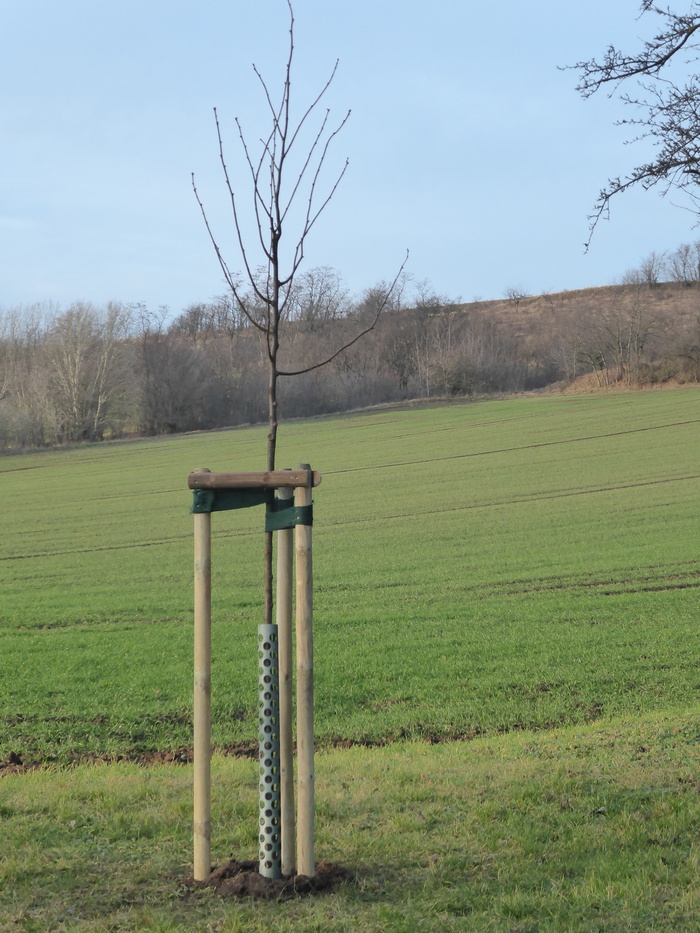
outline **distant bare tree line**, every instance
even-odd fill
[[[628,271],[622,278],[623,284],[641,284],[653,287],[665,281],[673,282],[682,287],[689,287],[700,283],[700,241],[690,244],[682,244],[672,252],[661,252],[653,251],[643,259],[639,266]]]
[[[622,286],[532,297],[460,305],[434,293],[429,286],[404,280],[383,309],[372,337],[358,342],[327,366],[281,382],[279,405],[282,417],[308,416],[412,398],[448,397],[534,390],[589,374],[599,385],[659,383],[669,380],[696,381],[700,378],[700,243],[664,255],[654,254],[624,276]],[[49,306],[0,311],[0,449],[46,446],[137,434],[151,435],[265,421],[267,414],[267,378],[264,339],[229,296],[189,306],[172,321],[164,308],[154,312],[143,306],[75,304],[64,310]],[[319,268],[300,274],[282,326],[286,334],[279,362],[281,371],[301,371],[356,334],[387,298],[384,282],[353,300],[335,269]]]

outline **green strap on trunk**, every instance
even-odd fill
[[[275,498],[271,503],[266,513],[265,532],[284,530],[293,528],[297,525],[306,525],[311,526],[313,522],[313,505],[293,506],[293,499],[281,499]]]
[[[290,529],[298,525],[313,525],[313,505],[294,506],[293,499],[280,499],[272,497],[270,489],[194,489],[192,513],[207,513],[251,507],[262,504],[267,504],[265,523],[265,532]]]

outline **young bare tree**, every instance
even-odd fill
[[[637,185],[646,190],[660,184],[663,194],[673,187],[689,194],[695,212],[700,213],[700,77],[695,73],[700,51],[700,3],[694,0],[688,3],[686,12],[676,12],[651,0],[642,0],[639,17],[656,16],[661,25],[651,39],[642,41],[641,48],[628,54],[610,45],[602,58],[579,62],[572,67],[581,74],[577,89],[585,99],[603,88],[636,111],[636,115],[618,122],[632,128],[633,140],[650,140],[655,149],[654,158],[635,167],[627,176],[612,178],[601,191],[591,216],[591,236],[601,217],[608,214],[611,198]]]
[[[517,312],[522,301],[528,297],[528,293],[520,286],[510,286],[506,288],[503,296],[514,304]]]
[[[330,110],[321,111],[322,103],[336,75],[337,61],[321,90],[295,120],[291,107],[294,48],[294,14],[291,0],[287,0],[289,15],[289,46],[281,95],[276,101],[268,84],[254,64],[254,72],[261,86],[270,119],[269,133],[260,142],[259,152],[255,155],[237,118],[237,133],[247,168],[251,209],[256,235],[251,245],[244,236],[245,225],[240,190],[228,169],[221,125],[216,107],[214,113],[219,154],[243,273],[236,273],[222,252],[192,174],[192,186],[212,244],[232,298],[241,313],[262,335],[268,363],[268,430],[266,470],[274,470],[278,427],[278,378],[304,374],[328,364],[375,327],[405,264],[405,260],[372,319],[359,329],[357,333],[319,360],[297,370],[283,370],[278,365],[282,323],[292,310],[295,294],[295,280],[304,259],[308,239],[347,171],[347,159],[329,183],[325,183],[327,161],[332,145],[350,117],[350,110],[334,126],[330,121]],[[267,532],[265,550],[265,620],[270,622],[272,614],[272,534]],[[289,234],[288,229],[296,223],[296,231]]]
[[[641,262],[639,266],[628,270],[622,277],[622,284],[640,286],[651,288],[657,287],[662,281],[668,265],[665,251],[661,253],[652,250]]]
[[[670,254],[668,261],[668,270],[672,281],[684,287],[689,287],[700,281],[700,241],[693,244],[682,244]]]

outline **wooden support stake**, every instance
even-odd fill
[[[296,868],[295,849],[295,812],[293,756],[293,682],[292,673],[293,659],[292,614],[293,528],[277,531],[277,587],[276,618],[278,629],[279,671],[281,828],[281,869],[284,876],[292,875]],[[281,499],[291,499],[293,494],[292,488],[280,488],[277,496]]]
[[[296,573],[296,636],[297,658],[297,751],[298,773],[297,840],[297,870],[299,874],[311,877],[315,875],[314,830],[314,710],[313,655],[312,612],[313,608],[312,527],[298,524],[295,529]],[[312,503],[311,487],[296,487],[295,494],[295,506],[305,506]],[[299,470],[311,470],[307,464],[301,464]]]
[[[205,881],[211,870],[211,768],[210,764],[211,746],[211,513],[195,513],[194,518],[194,880]]]

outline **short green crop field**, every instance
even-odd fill
[[[522,399],[380,410],[282,425],[279,465],[309,462],[324,475],[315,495],[314,563],[317,736],[321,746],[339,739],[371,744],[399,737],[442,739],[582,723],[622,714],[674,708],[700,699],[700,390],[688,389],[653,393]],[[217,470],[260,469],[264,456],[264,428],[253,428],[3,457],[0,466],[5,506],[0,517],[0,761],[13,751],[29,762],[144,753],[186,745],[191,741],[192,665],[192,522],[186,474],[200,465]],[[213,739],[218,747],[250,742],[256,738],[255,628],[261,614],[262,508],[214,514]]]
[[[265,430],[260,427],[0,457],[0,698],[0,760],[39,766],[22,774],[0,767],[0,930],[238,933],[242,931],[509,931],[699,931],[700,795],[700,389],[410,406],[284,424],[281,431],[280,466],[310,462],[324,477],[314,496],[317,855],[352,869],[356,879],[321,897],[289,902],[233,902],[187,887],[192,845],[191,766],[134,763],[192,743],[192,518],[186,480],[190,469],[256,470],[264,463]],[[213,514],[213,741],[221,753],[256,740],[257,663],[256,626],[262,614],[262,508]],[[256,852],[256,762],[218,754],[213,759],[213,857],[253,859]]]

